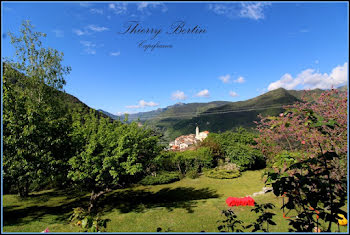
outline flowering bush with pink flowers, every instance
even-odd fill
[[[301,232],[309,232],[321,230],[328,232],[332,232],[332,225],[337,225],[337,214],[347,214],[343,209],[346,204],[347,198],[346,158],[347,154],[347,93],[332,89],[310,100],[304,100],[287,107],[285,112],[276,117],[263,117],[258,125],[260,136],[256,139],[258,147],[268,159],[267,184],[271,184],[275,196],[286,196],[286,202],[282,208],[294,211],[298,215],[288,218],[292,231]]]
[[[334,89],[323,92],[319,97],[314,96],[312,100],[304,98],[302,102],[298,102],[292,105],[285,107],[287,111],[276,117],[260,117],[261,119],[257,126],[260,136],[256,139],[258,148],[263,151],[264,155],[267,157],[270,164],[274,163],[274,157],[285,150],[292,152],[303,152],[304,159],[317,156],[320,152],[334,151],[343,158],[343,162],[346,162],[347,150],[347,93]]]

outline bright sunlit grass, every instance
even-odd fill
[[[138,186],[121,190],[116,190],[103,197],[99,204],[100,209],[104,211],[103,217],[111,220],[107,226],[107,232],[156,232],[157,228],[161,227],[162,231],[177,232],[217,232],[218,220],[222,220],[221,211],[228,208],[225,201],[228,196],[243,197],[262,190],[264,184],[261,178],[262,171],[246,171],[238,178],[225,180],[221,179],[213,179],[202,176],[197,179],[186,178],[174,183],[162,185],[148,186]],[[83,193],[48,190],[36,193],[27,199],[21,199],[15,195],[4,195],[4,232],[39,232],[48,227],[51,232],[79,232],[79,227],[68,224],[68,218],[73,208],[80,206],[86,208],[90,193]],[[273,218],[278,226],[269,226],[269,232],[288,232],[288,221],[283,218],[281,208],[283,199],[275,197],[272,192],[254,198],[257,203],[272,203],[276,206],[273,211],[277,215]],[[255,213],[250,211],[253,207],[233,207],[240,220],[249,223],[257,219]],[[346,231],[346,227],[341,227],[341,231]]]

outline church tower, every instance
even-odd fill
[[[196,130],[196,138],[200,137],[199,136],[199,127],[197,125]]]

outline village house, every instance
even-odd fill
[[[183,150],[188,148],[189,146],[197,144],[199,142],[203,141],[208,136],[209,132],[210,131],[207,131],[199,132],[199,128],[197,125],[196,130],[196,134],[183,135],[178,137],[173,141],[169,143],[170,149],[173,150]]]

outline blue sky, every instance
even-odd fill
[[[9,31],[17,33],[22,21],[29,19],[37,31],[47,33],[47,37],[43,39],[44,45],[64,52],[64,64],[72,66],[72,73],[66,77],[67,83],[64,89],[91,107],[97,109],[102,109],[114,114],[129,112],[147,111],[168,106],[180,102],[208,102],[216,100],[238,101],[248,99],[277,88],[298,89],[328,88],[345,84],[348,78],[348,4],[344,2],[322,2],[318,3],[288,2],[252,2],[248,3],[234,2],[205,2],[199,3],[169,2],[13,2],[2,2],[2,57],[12,57],[14,52],[9,39],[3,35]],[[182,22],[182,30],[203,29],[204,33],[170,33]],[[144,33],[122,34],[131,23],[134,27],[138,23],[137,29],[144,29]],[[144,45],[171,45],[171,48],[146,48],[139,45],[142,40]],[[154,39],[152,33],[145,33],[146,28],[161,31]]]

